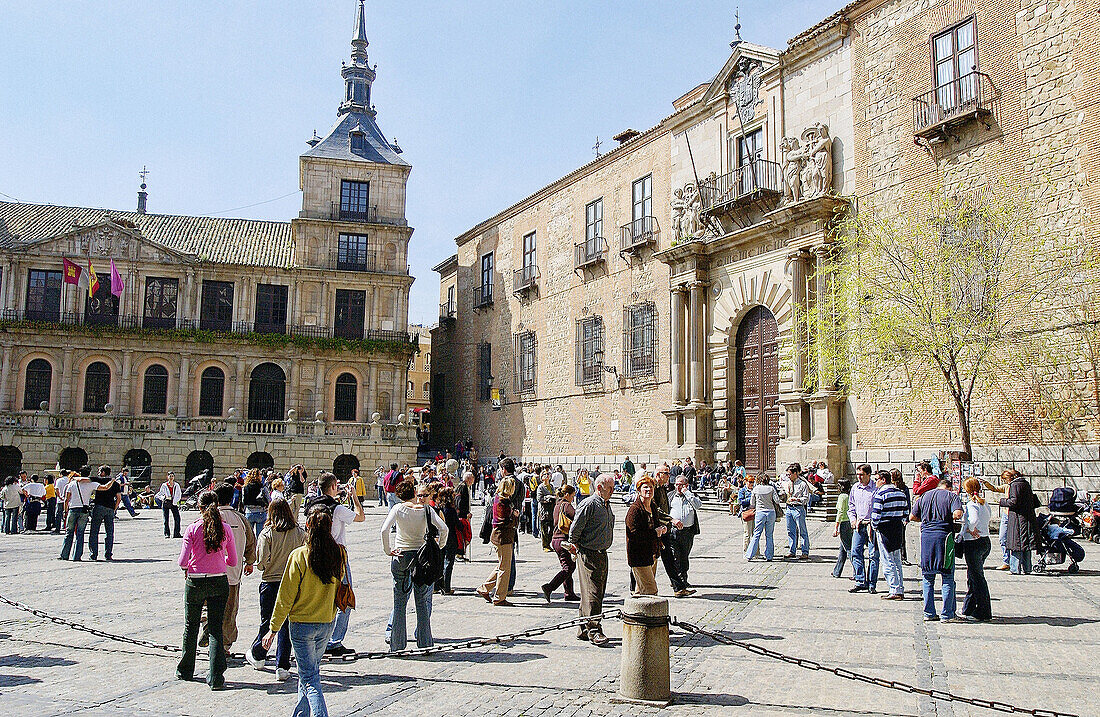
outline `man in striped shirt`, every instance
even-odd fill
[[[886,581],[889,589],[888,594],[881,596],[885,600],[904,600],[904,591],[902,557],[901,551],[904,538],[904,528],[908,512],[908,502],[904,493],[892,484],[890,473],[884,470],[878,470],[876,477],[877,489],[872,500],[871,522],[876,532]]]

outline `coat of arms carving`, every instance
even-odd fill
[[[759,95],[761,80],[762,63],[748,58],[740,58],[730,81],[729,90],[731,98],[736,106],[742,122],[748,122],[754,118],[756,106],[761,103]]]

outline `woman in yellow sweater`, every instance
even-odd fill
[[[285,620],[289,622],[290,640],[297,663],[299,700],[293,714],[327,717],[327,709],[321,689],[319,665],[334,627],[336,590],[342,579],[345,559],[341,548],[332,537],[332,516],[323,506],[315,506],[309,513],[306,523],[306,545],[296,549],[290,554],[270,621],[269,633],[263,638],[263,649],[268,650]]]

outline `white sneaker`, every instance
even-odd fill
[[[256,659],[252,654],[251,647],[245,651],[244,655],[247,662],[257,671],[262,671],[265,665],[265,661]]]
[[[275,672],[275,677],[276,681],[282,682],[288,680],[290,676],[290,671],[281,668],[277,668]]]

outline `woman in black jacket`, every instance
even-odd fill
[[[458,553],[459,515],[455,505],[455,488],[446,485],[440,490],[436,500],[436,508],[440,513],[449,531],[446,543],[443,547],[443,575],[436,584],[436,591],[446,595],[453,595],[454,591],[451,586],[451,578],[456,557]]]
[[[1031,552],[1037,541],[1036,511],[1040,503],[1027,479],[1017,472],[1007,489],[1007,497],[999,501],[999,505],[1008,509],[1007,520],[1008,524],[1006,538],[1011,574],[1030,574],[1032,569],[1031,560]]]
[[[666,531],[665,526],[659,524],[653,512],[652,501],[656,483],[652,477],[644,476],[636,483],[638,497],[628,510],[625,520],[627,560],[637,584],[637,595],[657,595],[657,586],[655,578],[656,559],[660,552],[660,538]]]
[[[253,526],[257,539],[263,529],[267,519],[268,500],[264,493],[262,480],[258,469],[253,469],[248,472],[241,493],[241,505],[248,521]]]

